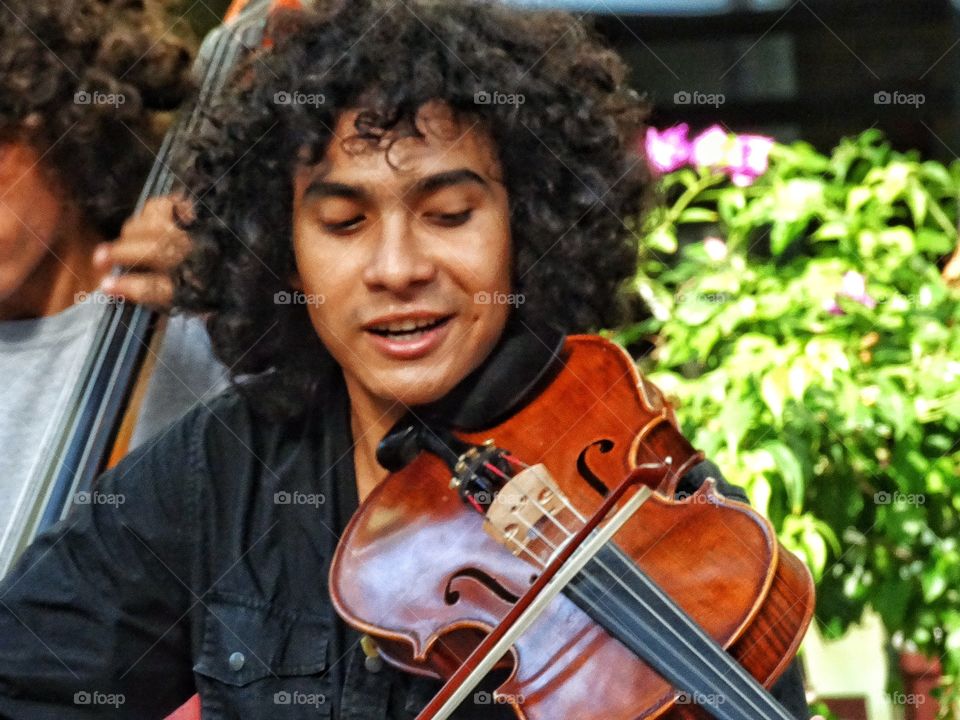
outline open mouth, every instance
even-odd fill
[[[366,328],[369,332],[382,337],[401,340],[415,340],[432,331],[448,323],[453,316],[444,317],[432,319],[408,320],[386,323]]]

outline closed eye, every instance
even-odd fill
[[[362,215],[358,215],[345,221],[334,223],[325,223],[324,226],[327,231],[335,233],[348,231],[356,228],[366,217]]]
[[[455,227],[463,224],[470,220],[472,215],[473,209],[469,208],[459,213],[435,213],[426,215],[430,220],[445,227]]]

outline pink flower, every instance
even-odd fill
[[[715,168],[721,170],[729,176],[734,184],[740,187],[749,186],[759,177],[767,171],[769,164],[769,154],[774,142],[772,138],[756,135],[732,135],[717,124],[702,132],[693,142],[692,160],[696,165],[706,168]]]
[[[857,302],[870,309],[875,308],[877,304],[876,300],[867,293],[864,275],[849,270],[843,277],[839,294]]]
[[[758,177],[766,172],[769,166],[769,154],[774,145],[774,140],[769,137],[757,135],[739,135],[738,139],[742,150],[742,161],[741,169]]]
[[[771,138],[755,135],[741,135],[736,137],[735,145],[728,161],[727,171],[735,185],[742,187],[751,185],[755,180],[766,172],[769,166],[769,154],[774,142]]]
[[[739,135],[731,134],[719,125],[713,125],[695,137],[692,141],[688,139],[689,126],[685,123],[660,131],[654,128],[648,128],[644,142],[644,149],[649,165],[655,173],[662,174],[672,172],[688,164],[703,168],[717,169],[728,175],[734,184],[741,187],[750,185],[768,170],[770,151],[774,144],[773,138],[756,135]]]
[[[837,302],[837,298],[845,297],[858,303],[870,309],[874,309],[878,302],[866,292],[866,280],[864,276],[854,271],[848,271],[842,278],[840,289],[834,298],[824,302],[824,309],[834,315],[844,315],[844,312]]]
[[[835,297],[827,300],[823,304],[823,309],[833,315],[838,315],[836,316],[844,315],[845,313],[836,301]]]
[[[651,167],[657,173],[669,173],[685,165],[690,159],[691,145],[688,139],[689,126],[684,123],[664,130],[661,132],[652,127],[648,128],[645,139],[645,148],[646,156]]]
[[[694,164],[700,167],[718,167],[724,164],[727,153],[727,148],[731,141],[730,135],[718,125],[714,125],[696,137],[693,141],[691,158]]]

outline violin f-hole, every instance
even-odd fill
[[[466,568],[450,576],[444,590],[444,600],[447,605],[453,605],[460,601],[460,592],[453,587],[454,582],[459,579],[471,579],[483,586],[506,603],[513,604],[519,600],[519,596],[512,593],[495,578],[480,570],[473,568]]]
[[[601,439],[590,444],[581,451],[577,459],[577,470],[586,482],[601,498],[605,498],[609,494],[610,488],[588,467],[586,456],[591,448],[597,447],[601,453],[606,454],[613,450],[615,443],[609,439]]]

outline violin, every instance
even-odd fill
[[[383,453],[391,473],[363,502],[343,534],[330,570],[330,590],[336,610],[347,623],[374,640],[383,659],[403,671],[448,681],[417,720],[448,718],[487,673],[496,668],[510,673],[494,694],[494,701],[510,704],[518,718],[596,720],[715,717],[724,720],[784,719],[791,717],[766,691],[792,661],[814,610],[814,585],[806,566],[779,544],[771,524],[747,505],[724,498],[709,480],[688,498],[675,498],[679,478],[703,458],[680,433],[670,407],[656,388],[641,377],[625,351],[598,336],[571,336],[562,343],[561,368],[519,410],[491,427],[470,431],[413,423]]]

